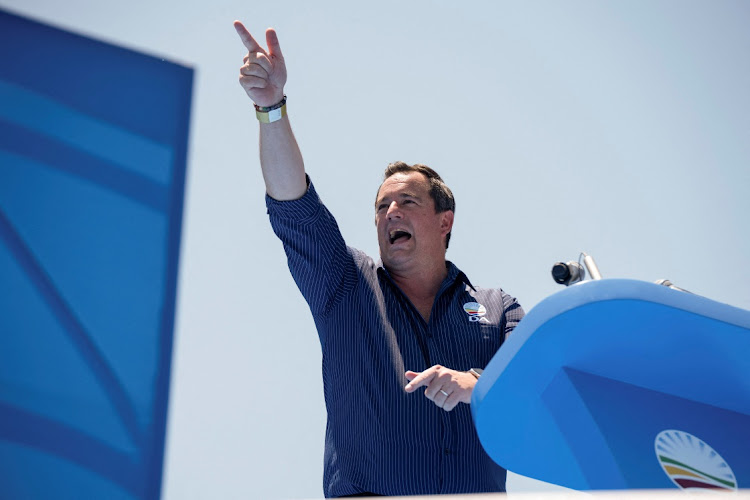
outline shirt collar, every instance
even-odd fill
[[[446,277],[442,283],[437,295],[441,294],[455,283],[462,283],[469,287],[476,292],[476,290],[466,275],[454,264],[450,261],[446,261],[446,266],[448,273]],[[380,259],[377,264],[377,272],[383,275],[393,282],[392,278]]]

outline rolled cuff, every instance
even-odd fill
[[[289,200],[281,201],[273,198],[266,194],[266,201],[267,213],[272,217],[283,219],[294,220],[300,222],[308,222],[317,218],[321,212],[322,204],[318,195],[308,175],[306,175],[307,191],[302,197],[295,200]]]

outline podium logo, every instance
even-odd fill
[[[686,432],[677,430],[664,430],[658,434],[655,440],[655,451],[661,467],[673,483],[683,490],[690,490],[694,491],[703,489],[734,490],[738,488],[736,479],[730,467],[722,457],[710,446],[700,439]]]
[[[463,307],[465,311],[469,316],[469,320],[472,322],[478,322],[489,323],[489,321],[484,317],[487,312],[485,306],[477,302],[469,302],[465,303]]]

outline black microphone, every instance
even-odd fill
[[[571,261],[567,263],[560,262],[554,263],[552,270],[551,269],[552,276],[556,283],[568,286],[577,282],[582,281],[585,275],[585,272],[583,268],[578,262]]]

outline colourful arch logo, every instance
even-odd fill
[[[673,483],[683,490],[717,489],[722,490],[737,490],[738,486],[733,471],[723,458],[710,446],[700,439],[686,432],[677,430],[664,430],[658,434],[655,440],[655,451],[661,467]]]
[[[486,314],[486,308],[481,304],[477,302],[469,302],[465,303],[463,307],[465,311],[469,316],[469,321],[476,322],[484,320],[485,323],[489,321],[482,317]]]

